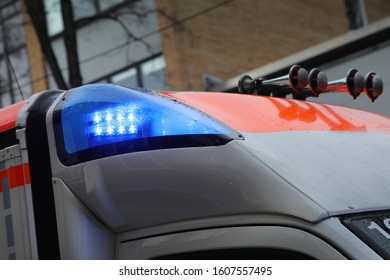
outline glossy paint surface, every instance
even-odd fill
[[[276,98],[251,95],[220,93],[201,92],[175,93],[163,92],[163,93],[209,114],[237,130],[245,132],[271,132],[295,130],[323,130],[346,131],[372,131],[390,133],[390,118],[381,115],[349,108],[282,98]]]
[[[22,101],[14,104],[7,107],[3,108],[0,109],[0,132],[10,129],[14,127],[15,127],[17,115],[22,107],[27,101],[28,100],[24,100]]]

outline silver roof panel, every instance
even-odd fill
[[[319,131],[289,131],[273,133],[244,134],[246,139],[242,144],[248,151],[301,192],[327,210],[330,215],[385,209],[390,209],[390,134],[355,132]]]

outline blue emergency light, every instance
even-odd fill
[[[54,117],[59,128],[56,135],[63,140],[63,147],[65,154],[74,154],[100,147],[107,146],[103,149],[113,149],[112,144],[119,143],[124,144],[136,151],[141,150],[163,148],[167,146],[171,147],[184,145],[179,141],[187,141],[191,138],[185,137],[175,139],[171,137],[182,136],[203,136],[203,139],[210,139],[210,136],[233,135],[237,137],[238,133],[204,113],[169,97],[159,93],[144,89],[136,88],[130,88],[109,84],[92,84],[73,89],[67,92],[62,100],[56,107]],[[115,154],[118,148],[113,152],[100,151],[98,155]],[[125,148],[126,152],[132,152],[130,148]],[[194,146],[198,145],[203,146],[199,143],[193,143]]]

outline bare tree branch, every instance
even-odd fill
[[[149,42],[142,37],[136,36],[120,16],[133,16],[138,19],[133,24],[141,23],[147,18],[150,13],[155,13],[155,10],[144,8],[138,8],[132,5],[134,2],[129,0],[124,2],[113,9],[108,10],[93,16],[82,18],[76,21],[74,20],[73,13],[72,0],[61,0],[62,17],[64,25],[64,31],[60,34],[64,36],[64,40],[67,58],[67,63],[69,71],[69,83],[71,87],[82,85],[82,78],[80,68],[80,62],[78,54],[77,41],[77,35],[76,37],[77,28],[90,23],[94,20],[105,19],[115,21],[125,32],[128,38],[128,44],[135,42],[139,42],[144,45],[147,51],[152,54],[154,53],[154,48]],[[51,40],[48,34],[47,27],[44,0],[23,0],[34,27],[38,36],[42,51],[46,60],[50,67],[54,78],[59,88],[64,89],[68,88],[60,68],[51,43]]]
[[[73,19],[73,9],[72,5],[71,0],[61,0],[62,16],[64,24],[64,41],[66,50],[68,66],[69,70],[69,82],[71,87],[76,87],[82,85],[82,80],[79,63],[78,51],[76,33],[75,23]]]
[[[105,19],[114,21],[119,24],[126,33],[130,40],[131,38],[133,42],[139,42],[143,44],[150,53],[153,53],[153,46],[148,43],[147,41],[142,38],[137,36],[133,33],[130,30],[122,20],[116,15],[104,14],[100,14],[102,15],[96,15],[82,18],[77,21],[78,23],[82,23],[85,21],[91,21],[101,19]]]

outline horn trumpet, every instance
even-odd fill
[[[347,73],[346,77],[333,81],[329,82],[327,88],[322,92],[337,91],[348,92],[355,100],[365,88],[365,80],[363,75],[357,72],[359,71],[355,69],[350,69]]]
[[[372,102],[373,102],[382,94],[383,90],[383,80],[373,72],[370,72],[366,75],[365,80],[365,92]]]
[[[336,92],[347,92],[355,99],[364,91],[370,100],[373,102],[383,93],[383,80],[373,72],[369,72],[365,77],[353,68],[349,70],[344,78],[328,82],[327,75],[317,68],[312,69],[308,75],[306,70],[298,65],[294,65],[290,69],[288,74],[283,76],[267,80],[262,78],[254,79],[247,75],[243,76],[238,83],[238,88],[240,93],[264,95],[278,97],[285,97],[290,93],[294,99],[299,99],[304,100],[308,97],[318,97],[321,93]]]
[[[328,79],[326,74],[318,69],[319,68],[314,68],[309,72],[308,79],[308,86],[297,93],[293,93],[293,98],[296,99],[304,100],[308,97],[318,97],[320,93],[327,89],[328,83]]]
[[[241,78],[238,83],[238,88],[240,93],[253,93],[256,91],[262,95],[269,95],[272,93],[273,96],[284,97],[292,91],[297,93],[298,92],[307,86],[309,80],[307,71],[303,68],[298,65],[293,65],[290,69],[288,74],[284,76],[267,80],[262,78],[253,80],[250,76],[246,75]]]

